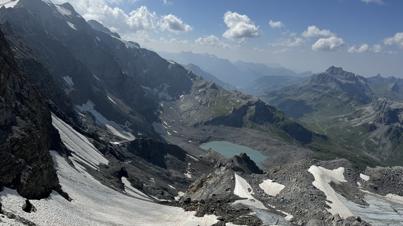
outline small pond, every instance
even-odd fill
[[[230,158],[236,155],[238,155],[242,153],[246,153],[257,165],[261,166],[263,162],[267,157],[265,155],[258,151],[248,147],[240,145],[225,141],[214,141],[206,143],[205,143],[199,146],[203,149],[207,150],[211,149],[219,153],[225,157]]]

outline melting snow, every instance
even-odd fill
[[[188,172],[184,173],[185,177],[189,178],[190,180],[192,177],[192,175],[190,171],[186,171]]]
[[[372,225],[376,226],[391,225],[403,225],[403,202],[400,202],[398,196],[390,194],[386,196],[382,196],[364,191],[365,193],[365,200],[370,206],[363,206],[359,205],[347,200],[345,201],[346,205],[350,208],[353,213]]]
[[[72,23],[68,21],[67,20],[67,24],[70,25],[68,26],[74,30],[77,30],[76,26]]]
[[[233,204],[237,204],[239,203],[253,208],[256,213],[257,217],[261,219],[264,223],[272,224],[272,220],[278,221],[277,215],[268,212],[266,206],[260,201],[256,199],[252,196],[254,193],[252,188],[248,182],[243,178],[235,173],[235,183],[234,194],[242,198],[246,198],[243,200],[238,200],[233,203]],[[285,220],[289,221],[293,219],[293,216],[290,214],[280,210],[277,210],[275,206],[268,204],[271,208],[275,209],[285,215],[286,215]]]
[[[370,177],[366,175],[362,174],[360,174],[360,178],[365,181],[369,181],[370,179]]]
[[[94,109],[94,105],[92,101],[87,101],[87,103],[77,107],[80,111],[84,112],[88,112],[92,114],[95,118],[97,123],[101,125],[103,125],[114,135],[128,141],[131,141],[135,139],[135,136],[131,133],[123,130],[120,125],[114,122],[107,119],[100,113]]]
[[[58,5],[55,5],[57,10],[61,15],[66,16],[71,16],[72,14],[72,12],[71,11],[67,9],[62,6]]]
[[[344,205],[343,200],[341,200],[335,190],[331,187],[330,183],[332,182],[338,184],[345,182],[347,182],[344,177],[344,168],[342,167],[333,170],[329,170],[319,166],[311,166],[308,171],[313,175],[315,179],[312,183],[314,186],[325,194],[327,198],[327,205],[330,206],[329,212],[334,215],[337,214],[344,218],[348,217],[353,216],[352,212]]]
[[[125,192],[129,195],[135,198],[142,199],[147,201],[151,201],[151,199],[145,194],[139,190],[133,187],[130,182],[126,177],[122,177],[121,180],[124,186]]]
[[[265,193],[271,196],[277,196],[285,187],[284,185],[271,181],[273,180],[268,179],[266,180],[264,180],[259,186]]]
[[[116,102],[112,97],[108,96],[107,95],[108,101],[109,99],[112,103],[117,104]]]
[[[403,205],[403,196],[401,196],[393,194],[388,194],[384,197],[390,201],[397,203],[399,203]]]
[[[235,174],[235,183],[234,194],[242,198],[246,198],[243,200],[238,200],[233,204],[240,203],[248,206],[252,206],[261,209],[267,209],[262,202],[261,202],[257,200],[252,196],[254,193],[252,188],[246,180],[237,174]]]
[[[195,157],[191,155],[187,154],[186,155],[186,156],[194,160],[194,161],[198,161],[200,160]]]
[[[1,8],[3,6],[6,8],[12,8],[20,1],[18,0],[0,0],[0,4]]]
[[[370,206],[366,206],[360,205],[348,200],[344,197],[336,192],[334,190],[330,185],[331,182],[338,183],[346,182],[344,175],[344,168],[341,167],[334,170],[329,170],[322,167],[312,166],[308,171],[314,176],[315,180],[313,184],[315,187],[324,192],[327,198],[332,203],[328,202],[327,203],[331,208],[327,210],[333,214],[338,214],[344,218],[351,216],[359,216],[372,225],[378,226],[385,225],[401,225],[403,221],[403,197],[392,194],[382,196],[365,191],[365,195],[364,199]],[[364,180],[370,178],[365,177],[359,176]]]
[[[181,200],[179,199],[185,195],[185,193],[181,191],[180,191],[179,191],[177,196],[176,196],[173,198],[177,201]]]
[[[119,192],[104,185],[95,179],[82,168],[75,168],[68,163],[65,158],[55,152],[51,152],[56,166],[59,179],[63,190],[69,194],[73,201],[69,202],[55,192],[53,192],[49,198],[40,200],[30,200],[38,211],[31,213],[27,213],[23,211],[21,207],[25,202],[25,198],[19,196],[17,192],[6,188],[0,194],[0,198],[4,209],[29,220],[39,225],[55,225],[70,226],[93,225],[120,225],[157,226],[161,225],[172,226],[190,226],[199,225],[208,226],[217,222],[216,216],[210,215],[200,218],[194,216],[194,212],[186,212],[180,208],[162,205],[140,198],[136,198]]]
[[[64,76],[63,79],[66,83],[68,85],[71,87],[75,86],[74,85],[74,81],[73,83],[72,77],[68,76]]]
[[[75,130],[69,125],[56,116],[52,114],[52,123],[55,128],[59,131],[62,141],[66,146],[69,149],[73,152],[73,158],[95,169],[98,169],[98,165],[103,164],[107,165],[109,162],[95,147],[87,138]]]

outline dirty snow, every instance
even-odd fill
[[[87,112],[91,113],[92,116],[95,117],[96,121],[99,125],[104,125],[112,134],[125,140],[130,141],[135,140],[135,136],[131,133],[127,131],[124,130],[120,125],[115,122],[111,121],[107,119],[93,107],[96,107],[92,101],[86,101],[88,102],[80,106],[77,106],[78,109],[83,112]]]
[[[69,164],[66,159],[57,153],[52,151],[52,155],[56,166],[59,179],[63,190],[69,194],[73,201],[69,202],[55,192],[52,193],[49,198],[40,200],[30,200],[38,211],[31,213],[27,213],[23,211],[21,207],[26,200],[14,190],[5,188],[0,194],[0,199],[4,209],[29,220],[39,225],[53,225],[70,226],[93,225],[123,225],[156,226],[162,225],[171,226],[190,226],[199,225],[208,226],[217,222],[216,216],[208,215],[202,218],[195,217],[193,212],[186,212],[180,208],[162,205],[152,202],[130,196],[110,188],[102,184],[85,171],[83,167],[74,167]]]
[[[103,164],[107,165],[109,162],[95,147],[87,138],[75,130],[69,125],[56,116],[57,115],[52,114],[52,123],[55,128],[59,131],[62,141],[67,148],[71,150],[74,159],[91,167],[94,169],[98,169],[98,165]]]
[[[336,192],[334,190],[330,185],[331,182],[338,183],[346,182],[344,175],[344,168],[341,167],[334,170],[329,170],[322,167],[312,166],[308,171],[314,176],[315,180],[313,183],[315,187],[324,192],[328,200],[327,204],[331,207],[328,211],[333,214],[338,214],[344,218],[351,216],[358,216],[367,222],[374,226],[391,225],[403,225],[403,197],[392,194],[389,194],[385,196],[378,195],[364,190],[364,199],[369,206],[360,205],[348,200],[344,197]],[[359,175],[363,180],[370,179],[365,175]]]
[[[277,196],[285,187],[284,185],[271,181],[273,180],[268,179],[266,180],[264,180],[259,186],[265,193],[271,196]]]
[[[340,199],[340,195],[337,194],[335,190],[331,187],[330,183],[332,182],[338,184],[345,182],[347,182],[344,177],[344,168],[342,167],[333,170],[329,170],[325,168],[312,165],[308,171],[313,175],[315,179],[312,183],[314,186],[325,194],[327,199],[327,204],[330,208],[328,210],[332,215],[338,214],[342,217],[345,218],[353,216],[352,212],[344,205],[343,200]]]
[[[390,194],[383,196],[364,191],[365,193],[365,200],[370,206],[362,206],[354,203],[350,201],[346,200],[345,203],[351,210],[355,214],[353,215],[360,216],[364,220],[372,225],[376,226],[391,225],[403,225],[403,202],[400,202],[398,196]]]

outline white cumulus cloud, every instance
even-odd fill
[[[141,6],[129,12],[127,12],[117,6],[114,5],[122,0],[51,0],[55,3],[61,3],[68,2],[87,20],[97,20],[109,28],[124,35],[132,34],[137,32],[150,31],[160,28],[164,30],[172,32],[187,31],[192,30],[191,26],[187,24],[177,17],[177,16],[170,14],[164,16],[160,16],[155,12],[150,10],[145,6]]]
[[[302,34],[302,36],[306,38],[314,38],[323,37],[327,37],[336,36],[330,30],[322,29],[321,29],[314,25],[310,25]]]
[[[200,37],[195,40],[195,43],[200,45],[204,45],[216,47],[220,47],[225,48],[229,46],[221,40],[217,36],[213,35],[209,35],[209,36]]]
[[[357,46],[355,45],[351,46],[348,50],[349,53],[365,53],[367,52],[378,53],[382,52],[382,46],[378,44],[371,46],[365,43]]]
[[[255,23],[246,15],[242,15],[235,12],[234,12],[229,11],[224,14],[224,22],[226,25],[228,29],[223,35],[223,37],[230,39],[239,39],[241,40],[247,38],[257,37],[259,34],[259,27],[255,25]]]
[[[280,21],[276,21],[270,20],[269,22],[269,26],[272,28],[276,29],[277,28],[283,28],[284,26],[284,24]]]
[[[172,32],[187,32],[192,30],[192,27],[189,25],[185,23],[179,18],[174,15],[170,14],[167,15],[162,17],[161,20],[160,25],[162,30],[166,30]]]
[[[384,44],[387,45],[391,46],[392,45],[396,45],[400,47],[401,48],[403,48],[403,32],[398,32],[400,33],[397,33],[392,37],[387,38],[384,40]]]
[[[344,45],[344,41],[343,39],[336,36],[330,36],[332,37],[322,38],[318,39],[312,46],[312,49],[316,51],[332,51],[337,49],[343,46]]]
[[[355,45],[350,47],[348,50],[349,53],[362,53],[367,52],[371,49],[370,48],[368,44],[363,44],[359,46],[355,46]]]

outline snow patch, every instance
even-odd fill
[[[77,107],[80,111],[84,112],[88,112],[92,114],[95,118],[97,123],[104,126],[114,135],[128,141],[132,141],[135,140],[135,136],[131,133],[122,129],[122,127],[118,124],[105,118],[103,115],[94,109],[95,105],[92,101],[87,101],[87,103]]]
[[[349,217],[353,215],[349,208],[343,203],[345,203],[331,186],[330,183],[332,182],[338,184],[345,182],[347,182],[344,177],[344,168],[342,167],[333,170],[329,170],[325,168],[312,165],[308,171],[313,175],[315,179],[312,183],[314,186],[325,194],[327,199],[327,205],[331,208],[327,209],[332,215],[338,214],[342,217],[345,218]]]
[[[181,191],[180,191],[179,191],[177,196],[176,196],[173,198],[177,201],[181,200],[179,199],[185,195],[185,193]]]
[[[67,22],[68,26],[74,30],[77,30],[76,26],[72,23],[68,21]]]
[[[66,83],[68,86],[73,87],[74,85],[74,81],[73,83],[72,77],[68,76],[64,76],[63,79]]]
[[[192,159],[197,162],[198,161],[200,160],[195,157],[189,154],[186,154],[186,156]]]
[[[387,200],[397,203],[399,203],[403,205],[403,196],[401,196],[394,194],[388,194],[385,196]]]
[[[240,225],[229,222],[224,225],[226,226],[247,226],[245,225]]]
[[[184,173],[184,176],[190,179],[192,178],[192,175],[190,171],[186,171],[188,172]]]
[[[107,95],[108,100],[112,102],[114,104],[118,104],[116,102],[112,97],[108,96]]]
[[[235,173],[235,183],[234,194],[242,198],[246,198],[243,200],[238,200],[233,203],[234,204],[242,204],[250,207],[255,209],[256,214],[257,212],[257,217],[264,221],[266,216],[267,215],[271,216],[272,214],[267,212],[267,207],[260,201],[254,198],[253,195],[254,193],[252,188],[248,182],[243,178]],[[290,221],[293,219],[293,215],[290,214],[286,212],[276,209],[276,207],[272,205],[268,204],[267,205],[281,213],[285,215],[285,219],[286,221]],[[268,223],[270,222],[265,222]]]
[[[149,201],[151,201],[151,199],[145,194],[139,190],[133,187],[130,182],[126,177],[122,177],[121,180],[124,186],[125,192],[129,195],[135,198],[141,199]]]
[[[235,172],[235,186],[234,191],[233,193],[241,198],[246,198],[243,200],[237,200],[234,204],[240,203],[248,206],[252,206],[257,208],[260,209],[267,209],[262,202],[261,202],[257,200],[252,196],[254,193],[252,188],[246,180],[237,174]]]
[[[90,167],[94,169],[98,169],[99,164],[105,164],[106,166],[109,162],[95,147],[87,138],[75,130],[69,125],[56,116],[57,115],[52,114],[52,123],[54,127],[58,130],[62,141],[67,148],[72,151],[73,159]]]
[[[364,174],[360,174],[360,178],[365,181],[369,181],[370,179],[370,177]]]
[[[14,8],[14,6],[20,1],[18,0],[0,0],[0,7],[4,6],[6,8]]]
[[[265,193],[271,196],[277,196],[285,187],[284,185],[271,181],[273,180],[268,179],[266,180],[264,180],[259,186]]]
[[[57,10],[61,15],[66,16],[68,17],[72,15],[72,12],[71,11],[67,9],[62,6],[58,5],[55,5]]]

